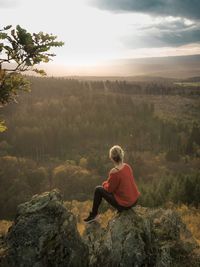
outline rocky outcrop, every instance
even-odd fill
[[[182,222],[177,213],[171,210],[157,209],[151,209],[143,208],[138,206],[115,216],[109,223],[106,229],[101,229],[98,223],[89,225],[84,233],[84,237],[89,248],[89,266],[98,267],[98,266],[111,267],[126,267],[153,266],[162,267],[181,266],[200,266],[200,258],[196,257],[193,251],[197,246],[197,244],[190,233]]]
[[[60,194],[55,190],[53,191],[34,196],[29,202],[19,205],[17,215],[13,225],[9,230],[6,240],[7,249],[6,254],[2,260],[2,267],[6,265],[10,267],[77,267],[88,266],[88,249],[84,244],[80,237],[76,227],[76,221],[74,215],[63,206]]]
[[[109,221],[108,225],[103,229],[99,223],[93,223],[87,226],[82,238],[77,231],[75,216],[64,207],[60,194],[56,190],[42,194],[34,196],[30,201],[20,205],[14,223],[9,230],[5,240],[1,245],[0,254],[0,267],[77,267],[81,266],[96,267],[101,266],[108,267],[132,267],[147,266],[151,267],[192,266],[200,267],[200,259],[195,252],[197,245],[191,234],[181,220],[177,213],[169,209],[149,209],[138,206],[129,210],[116,215]]]

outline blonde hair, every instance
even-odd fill
[[[114,145],[114,146],[110,148],[109,153],[109,157],[115,161],[117,163],[122,162],[124,158],[124,150],[118,145]]]

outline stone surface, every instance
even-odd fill
[[[7,253],[6,260],[9,267],[68,267],[66,266],[75,267],[88,266],[87,260],[88,258],[88,250],[82,241],[77,231],[75,218],[73,214],[66,209],[62,204],[62,201],[59,192],[54,190],[54,191],[43,193],[44,194],[34,196],[30,201],[18,206],[18,211],[13,225],[9,230],[6,240],[7,248]],[[5,263],[5,256],[4,258],[4,265]]]
[[[108,267],[124,267],[155,266],[159,267],[184,266],[190,266],[192,259],[193,261],[191,253],[197,246],[197,244],[181,220],[177,213],[171,210],[157,209],[148,209],[140,207],[136,207],[128,211],[123,211],[120,215],[116,215],[109,223],[106,229],[101,229],[98,223],[89,225],[84,233],[84,237],[89,248],[90,261],[89,265],[93,267],[103,266]],[[196,258],[193,262],[193,266],[200,266]]]
[[[102,228],[98,222],[92,223],[88,225],[82,237],[78,234],[76,222],[74,215],[66,209],[62,202],[62,198],[58,191],[55,190],[34,196],[31,200],[18,206],[18,211],[14,223],[11,227],[6,237],[0,239],[0,267],[86,267],[154,267],[175,267],[200,266],[200,255],[194,252],[199,248],[197,244],[177,213],[170,209],[150,209],[137,206],[129,210],[113,216],[106,227]]]

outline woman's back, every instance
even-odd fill
[[[89,215],[84,221],[88,223],[96,220],[98,213],[99,206],[103,198],[110,204],[120,212],[128,209],[135,205],[138,198],[140,194],[136,185],[132,169],[130,165],[124,162],[124,150],[118,145],[114,145],[109,151],[109,157],[114,164],[115,168],[114,168],[109,172],[109,176],[107,180],[102,182],[102,186],[96,186],[95,190],[94,195],[92,210]]]
[[[118,186],[117,187],[113,193],[118,203],[123,206],[129,206],[135,203],[140,194],[137,187],[131,166],[129,164],[125,163],[124,164],[121,169],[116,170],[116,172],[113,172],[113,175],[118,182]]]

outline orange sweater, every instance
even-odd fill
[[[133,173],[131,166],[129,164],[125,163],[122,169],[113,173],[110,172],[109,175],[108,179],[102,183],[102,185],[106,191],[110,192],[108,193],[113,193],[116,200],[121,206],[130,206],[135,203],[135,202],[138,198],[140,196],[140,192],[138,190]]]

